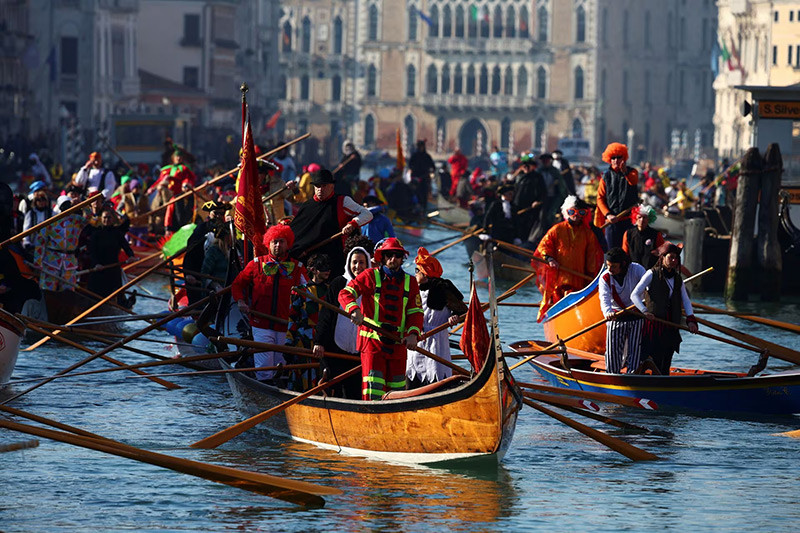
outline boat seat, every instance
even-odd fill
[[[458,385],[468,380],[467,376],[455,375],[443,380],[414,389],[408,390],[399,390],[387,392],[382,398],[382,400],[391,400],[404,399],[429,394],[447,386]]]

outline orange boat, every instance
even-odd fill
[[[598,287],[600,276],[605,270],[603,269],[592,282],[583,289],[569,294],[548,309],[543,320],[545,339],[551,342],[555,342],[581,330],[603,319],[599,298]],[[565,343],[567,347],[599,354],[605,353],[606,333],[606,327],[598,327]]]

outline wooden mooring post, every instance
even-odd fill
[[[760,290],[763,300],[774,300],[779,298],[782,268],[781,254],[777,239],[778,213],[778,193],[782,171],[782,161],[779,146],[773,143],[769,145],[763,160],[757,148],[750,148],[743,157],[737,187],[734,219],[725,292],[726,300],[747,300],[749,292],[754,289]],[[758,260],[758,269],[754,263],[754,242],[757,242]],[[755,227],[757,210],[759,224],[757,241],[755,235]],[[754,284],[754,278],[757,274],[759,282]]]

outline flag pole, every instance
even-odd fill
[[[240,85],[240,90],[242,94],[242,138],[242,154],[246,153],[245,145],[246,141],[245,131],[247,116],[247,108],[246,93],[248,92],[249,88],[245,81]],[[243,265],[247,265],[249,261],[248,239],[247,235],[243,231]],[[241,170],[239,178],[242,179]],[[244,166],[245,165],[241,165],[240,168]]]

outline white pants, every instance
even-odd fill
[[[279,332],[269,329],[264,329],[252,327],[253,340],[257,342],[269,343],[283,346],[287,335],[287,332]],[[275,366],[280,363],[287,364],[281,352],[269,351],[267,352],[259,352],[254,354],[254,367],[271,366]],[[256,379],[261,380],[271,379],[275,375],[276,371],[256,371]]]
[[[606,347],[605,361],[607,373],[619,374],[623,366],[627,366],[627,373],[635,373],[640,363],[641,345],[641,335],[644,319],[636,319],[638,320],[620,321],[612,320],[607,322]]]

